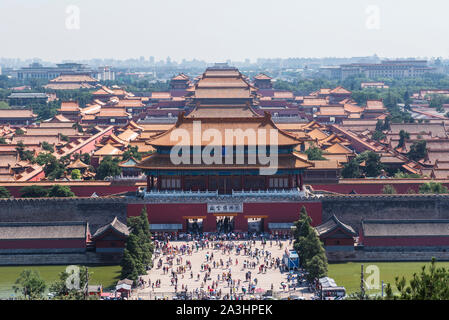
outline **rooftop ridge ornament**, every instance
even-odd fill
[[[185,117],[185,111],[181,111],[183,112],[179,112],[178,115],[177,121],[175,125],[177,127],[178,127],[182,124]]]

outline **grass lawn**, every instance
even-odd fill
[[[64,271],[66,266],[0,266],[0,298],[5,298],[10,297],[10,295],[14,293],[12,287],[22,270],[26,269],[37,270],[42,278],[45,280],[48,286],[53,282],[57,280],[60,272]],[[121,266],[116,265],[112,266],[89,266],[89,273],[91,274],[89,282],[91,284],[102,284],[105,289],[113,287],[119,279],[121,270]]]
[[[339,286],[345,286],[348,295],[349,294],[360,290],[360,281],[361,265],[364,264],[365,274],[365,281],[372,273],[367,273],[367,267],[371,265],[377,266],[379,270],[379,286],[384,280],[384,284],[390,283],[394,292],[396,291],[395,282],[395,277],[399,275],[400,279],[404,275],[407,281],[411,279],[414,273],[420,273],[422,265],[430,266],[430,263],[420,262],[350,262],[348,263],[343,263],[329,264],[328,271],[328,276],[334,279]],[[449,268],[449,262],[437,262],[436,264],[437,268],[442,267]],[[368,294],[376,294],[381,292],[380,286],[379,289],[372,289],[368,291]]]

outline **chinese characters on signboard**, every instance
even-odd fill
[[[230,213],[243,212],[243,204],[224,204],[220,203],[222,204],[208,204],[208,213]]]

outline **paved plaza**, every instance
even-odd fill
[[[159,299],[163,298],[170,299],[178,292],[193,293],[193,297],[198,297],[198,293],[211,293],[225,299],[230,297],[234,298],[245,293],[244,299],[259,298],[268,290],[273,290],[275,298],[283,298],[294,295],[309,299],[312,295],[305,284],[300,284],[295,280],[288,281],[289,271],[281,271],[282,265],[282,258],[286,249],[293,249],[290,240],[274,241],[267,240],[265,246],[261,240],[252,241],[246,240],[233,240],[231,241],[208,241],[203,248],[196,241],[169,241],[164,250],[157,250],[154,256],[154,265],[147,275],[142,277],[143,283],[133,295],[134,298],[147,299]],[[252,272],[249,280],[248,272]]]

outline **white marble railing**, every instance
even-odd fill
[[[219,196],[218,190],[212,191],[208,190],[204,191],[178,190],[152,190],[148,191],[143,187],[138,190],[139,195],[145,198],[168,197],[215,197]],[[226,197],[262,197],[285,196],[305,196],[307,192],[301,190],[297,188],[292,189],[282,189],[260,190],[246,190],[240,191],[236,190],[232,190],[232,194],[219,195]]]
[[[231,195],[236,196],[278,196],[276,195],[282,196],[295,195],[295,196],[299,195],[304,194],[304,192],[299,190],[300,189],[293,188],[295,189],[280,189],[258,190],[241,190],[243,191],[233,190]]]
[[[120,176],[115,176],[110,180],[145,180],[146,182],[146,175],[132,176],[128,176],[118,175]]]
[[[185,191],[179,190],[152,190],[148,191],[144,187],[141,191],[141,192],[145,198],[150,197],[181,197],[192,196],[199,197],[197,196],[204,197],[209,197],[218,196],[218,191],[199,191],[183,190]]]

